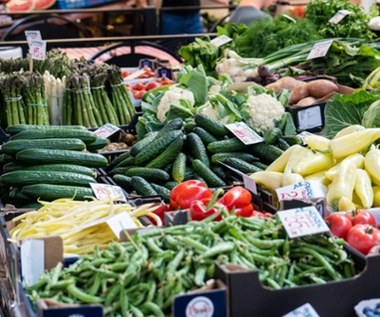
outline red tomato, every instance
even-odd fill
[[[373,246],[380,243],[380,231],[376,228],[370,225],[366,224],[359,224],[352,227],[349,231],[347,235],[347,241],[349,245],[360,252],[364,254],[368,254],[368,253]]]
[[[149,82],[148,84],[147,82],[146,89],[148,91],[156,88],[160,85],[156,82]]]
[[[345,239],[349,230],[352,228],[352,225],[350,217],[346,214],[340,213],[333,213],[328,216],[325,219],[329,226],[332,233],[337,237]]]
[[[142,99],[143,95],[147,92],[144,90],[133,90],[133,95],[135,99]]]
[[[139,90],[137,91],[143,90],[145,89],[145,85],[141,82],[136,83],[133,87],[133,90]]]
[[[130,72],[128,71],[123,71],[122,74],[123,79],[124,78],[130,75]]]
[[[161,81],[161,85],[169,85],[173,84],[173,80],[172,80],[168,78],[163,78]]]
[[[357,211],[353,211],[351,214],[351,221],[353,225],[360,224],[369,224],[373,226],[377,225],[376,224],[376,221],[374,217],[369,211],[363,210],[359,210]]]

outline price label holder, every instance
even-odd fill
[[[25,33],[26,38],[29,46],[30,46],[32,41],[42,41],[42,37],[40,31],[38,30],[26,30]]]
[[[310,303],[307,303],[297,308],[291,312],[283,316],[284,317],[320,317],[320,316],[311,305]]]
[[[323,125],[323,113],[320,106],[318,104],[317,106],[313,106],[302,109],[297,112],[298,130],[309,130],[324,126]]]
[[[326,56],[334,40],[325,40],[327,41],[323,41],[315,43],[308,56],[306,59],[309,60]]]
[[[257,193],[257,186],[253,179],[249,177],[249,176],[234,168],[224,163],[218,163],[223,166],[227,169],[239,176],[242,181],[243,181],[244,187],[250,191],[252,193],[256,195]]]
[[[276,212],[287,233],[290,238],[294,238],[322,233],[329,232],[329,228],[317,210],[314,206],[307,207],[297,208]]]
[[[146,59],[141,59],[139,62],[139,68],[142,69],[145,67],[150,67],[148,68],[154,69],[155,60],[154,62],[154,60]]]
[[[173,78],[172,74],[172,70],[166,67],[159,67],[156,71],[157,77],[161,77],[171,79]]]
[[[230,131],[246,145],[249,145],[263,142],[265,140],[246,124],[243,122],[235,122],[237,123],[227,124],[224,126]]]
[[[113,124],[107,123],[106,124],[102,126],[93,132],[99,137],[103,138],[107,138],[109,137],[121,129]]]
[[[37,309],[38,317],[104,317],[103,307],[100,305],[71,305],[68,307],[63,306],[61,307],[49,307],[45,305],[43,301],[37,301]]]
[[[218,48],[232,41],[233,39],[225,35],[222,35],[215,38],[210,41],[212,44]]]
[[[96,198],[100,200],[109,199],[116,200],[122,202],[127,202],[127,199],[123,190],[118,186],[111,185],[105,184],[94,183],[90,183],[90,185],[94,193]]]
[[[348,15],[352,14],[352,12],[348,10],[339,10],[329,21],[329,23],[334,24],[338,24]]]

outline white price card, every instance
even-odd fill
[[[322,198],[326,196],[326,187],[319,182],[310,180],[310,181],[299,182],[294,184],[276,189],[276,191],[279,201],[290,200],[308,200],[318,198]]]
[[[309,207],[305,207],[286,210],[282,211],[278,211],[277,214],[287,233],[289,238],[293,238],[310,235],[317,234],[330,231],[327,225],[316,208],[313,206]]]
[[[20,248],[21,266],[21,270],[23,279],[26,285],[32,285],[36,283],[45,270],[45,242],[42,240],[37,240],[32,239],[23,241]]]
[[[313,135],[313,133],[306,131],[304,131],[298,134],[298,135],[302,140],[304,145],[306,144],[305,141],[306,137],[312,135]]]
[[[28,43],[29,47],[31,44],[31,42],[36,41],[42,41],[42,37],[40,31],[38,30],[26,30],[25,33],[26,39]]]
[[[228,130],[229,130],[246,145],[254,144],[259,143],[264,141],[264,139],[253,130],[246,124],[243,122],[235,122],[237,123],[227,124],[225,125]]]
[[[215,38],[210,41],[214,46],[219,47],[220,47],[232,41],[232,38],[229,37],[225,35],[222,35]]]
[[[319,315],[312,306],[308,303],[305,304],[301,306],[289,313],[283,316],[284,317],[320,317]]]
[[[100,200],[110,199],[125,202],[127,201],[123,191],[119,186],[109,185],[108,184],[90,183],[90,185],[94,193],[96,198]]]
[[[112,124],[108,123],[107,123],[96,130],[94,132],[97,136],[103,138],[107,138],[116,132],[120,130],[120,128]]]
[[[348,15],[352,14],[352,12],[348,10],[339,10],[329,21],[329,23],[334,24],[338,24]]]
[[[307,58],[307,60],[309,60],[326,56],[334,40],[326,40],[328,41],[324,41],[315,43],[309,54]]]
[[[319,106],[314,106],[316,107],[311,107],[298,111],[297,115],[299,124],[298,125],[299,130],[310,129],[322,126],[322,118],[321,111]]]
[[[46,41],[36,40],[33,41],[32,40],[29,46],[29,52],[33,60],[44,60],[46,55]]]

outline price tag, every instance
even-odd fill
[[[314,134],[307,131],[304,131],[298,134],[298,135],[302,140],[304,145],[306,144],[305,141],[306,137]]]
[[[28,43],[29,47],[31,44],[31,42],[36,41],[42,41],[42,37],[40,31],[36,30],[26,30],[25,33],[26,39]]]
[[[346,16],[352,14],[352,12],[348,10],[339,10],[329,21],[329,23],[335,24],[339,24]]]
[[[326,56],[334,40],[326,40],[328,41],[324,41],[316,43],[315,43],[309,54],[307,58],[307,60],[309,60]]]
[[[278,211],[277,214],[287,233],[289,238],[293,238],[310,235],[317,234],[325,232],[329,232],[329,228],[321,216],[318,211],[313,205],[309,207],[298,208],[281,211]]]
[[[171,69],[169,69],[165,67],[161,67],[156,70],[156,72],[158,77],[160,77],[172,79],[172,73]]]
[[[120,130],[120,128],[112,124],[108,123],[106,124],[94,131],[94,132],[98,137],[107,138],[116,132]]]
[[[117,200],[119,201],[126,202],[126,198],[122,189],[118,186],[111,185],[105,184],[94,183],[90,183],[90,185],[94,193],[96,198],[100,200],[109,199]]]
[[[301,182],[291,185],[283,187],[276,189],[276,191],[279,201],[290,200],[308,200],[316,198],[321,198],[326,196],[326,187],[321,184],[320,182],[316,181],[304,181],[306,182]]]
[[[46,41],[36,40],[32,41],[31,40],[31,44],[29,46],[29,51],[32,58],[32,59],[37,60],[44,60],[46,55]]]
[[[152,60],[147,59],[143,59],[139,61],[139,68],[150,67],[148,68],[154,69],[154,61]]]
[[[222,165],[233,172],[241,177],[243,181],[244,185],[244,187],[250,191],[254,194],[257,194],[257,186],[253,179],[252,179],[247,175],[236,169],[226,164],[222,163],[219,164]]]
[[[303,130],[310,129],[322,126],[322,118],[321,111],[319,106],[314,106],[316,107],[310,107],[297,112],[298,120],[298,129]]]
[[[319,315],[312,306],[308,303],[305,304],[301,306],[289,313],[283,316],[284,317],[320,317]]]
[[[136,79],[140,76],[144,74],[145,72],[144,68],[136,71],[124,78],[124,81],[128,81]]]
[[[220,47],[232,41],[232,38],[229,37],[225,35],[222,35],[215,38],[210,41],[214,46],[219,47]]]
[[[37,240],[32,239],[23,241],[20,248],[21,264],[21,270],[23,279],[27,285],[32,285],[36,283],[45,270],[45,242],[42,240]]]
[[[225,125],[228,130],[229,130],[246,145],[254,144],[259,143],[264,141],[265,140],[247,125],[243,122],[235,122],[237,123],[227,124]]]

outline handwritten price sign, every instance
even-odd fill
[[[109,123],[107,123],[93,132],[99,137],[103,138],[107,138],[119,130],[120,130],[120,128],[116,126]]]
[[[246,145],[254,144],[258,143],[263,142],[263,138],[260,136],[253,130],[243,122],[236,122],[238,123],[234,123],[225,125],[228,130],[229,130]]]
[[[100,200],[107,199],[114,199],[119,201],[126,202],[126,198],[123,191],[119,186],[107,185],[108,184],[91,183],[90,185],[94,193],[96,198]]]
[[[326,56],[333,42],[333,40],[326,40],[328,41],[324,41],[316,43],[311,50],[307,58],[307,60],[309,60]]]
[[[329,23],[335,24],[339,24],[346,16],[352,14],[352,12],[348,10],[339,10],[329,21]]]
[[[325,197],[326,193],[326,189],[323,185],[318,182],[312,181],[301,182],[297,183],[277,189],[276,191],[279,201],[290,200],[308,200],[316,198],[321,198]]]
[[[330,231],[328,227],[316,208],[312,206],[313,207],[308,207],[291,209],[277,212],[277,214],[285,229],[289,237],[289,238],[293,238],[310,235],[317,234]]]
[[[34,40],[35,41],[31,41],[31,43],[29,46],[29,51],[32,58],[32,59],[37,60],[44,60],[46,55],[46,41]]]
[[[42,37],[40,31],[36,30],[26,30],[25,33],[28,44],[30,46],[33,41],[42,41]]]

